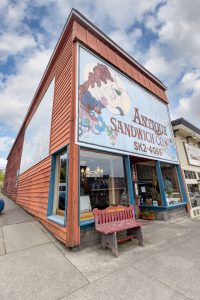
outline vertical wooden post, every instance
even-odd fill
[[[163,179],[160,163],[160,161],[156,161],[156,168],[158,180],[160,192],[161,197],[162,201],[162,206],[163,206],[167,207],[168,205],[165,191]]]
[[[79,145],[75,144],[75,140],[76,130],[75,131],[76,123],[76,84],[77,76],[76,71],[77,67],[76,63],[77,59],[77,44],[73,42],[72,49],[73,53],[72,54],[72,89],[71,102],[70,125],[70,135],[69,154],[69,158],[68,181],[68,203],[67,207],[66,230],[66,245],[70,247],[76,246],[80,244],[80,237],[79,214]]]
[[[80,237],[79,216],[79,203],[78,173],[78,169],[79,165],[78,154],[79,153],[78,146],[73,143],[70,144],[69,153],[69,157],[68,188],[68,195],[67,216],[66,221],[67,235],[66,239],[67,243],[67,246],[72,247],[76,246],[80,244]]]
[[[127,179],[128,189],[130,200],[130,204],[133,204],[134,206],[134,212],[136,215],[137,210],[136,209],[136,200],[134,196],[134,189],[133,184],[131,171],[130,156],[128,155],[126,156],[125,157],[125,161],[126,171]]]

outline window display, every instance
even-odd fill
[[[155,162],[154,161],[150,161],[148,162],[144,162],[138,163],[136,164],[138,179],[138,183],[140,198],[140,205],[157,206],[162,206],[162,202],[159,188],[156,170]]]
[[[125,168],[124,160],[122,156],[112,155],[105,153],[92,151],[82,150],[80,152],[80,204],[81,220],[87,220],[93,218],[92,208],[103,209],[111,205],[129,205],[129,198]]]
[[[54,196],[54,200],[53,213],[57,215],[64,216],[65,207],[66,203],[66,191],[67,193],[66,184],[67,176],[66,172],[67,166],[67,150],[65,150],[57,155],[56,158],[56,164],[55,177]]]
[[[166,197],[168,205],[180,203],[182,201],[181,198],[180,190],[178,181],[176,169],[175,165],[170,164],[166,163],[161,163],[161,170],[163,178],[163,182],[166,195]]]

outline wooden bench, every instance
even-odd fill
[[[133,204],[128,207],[120,206],[111,206],[103,210],[95,209],[93,211],[95,218],[95,222],[96,230],[101,233],[101,243],[103,250],[107,247],[111,249],[113,254],[118,258],[118,247],[117,243],[125,240],[130,239],[137,238],[140,246],[144,246],[143,243],[143,237],[141,227],[144,223],[136,220],[135,217]],[[127,231],[127,237],[117,240],[116,234],[122,231]]]

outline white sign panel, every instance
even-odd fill
[[[32,118],[26,129],[25,134],[21,162],[20,169],[20,173],[25,171],[34,165],[42,160],[49,155],[50,132],[51,128],[52,108],[53,103],[54,87],[54,79],[50,85],[39,105]]]
[[[200,148],[195,147],[191,145],[185,143],[185,147],[188,160],[189,165],[200,166]]]
[[[89,145],[95,148],[100,148],[105,150],[138,155],[171,162],[178,162],[176,147],[174,141],[170,118],[167,105],[160,101],[154,96],[103,61],[83,48],[79,46],[79,72],[78,93],[79,97],[78,101],[77,142],[84,145]]]

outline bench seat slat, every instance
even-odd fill
[[[100,224],[96,226],[96,230],[102,233],[109,234],[109,233],[118,232],[132,228],[140,227],[144,225],[144,223],[142,222],[137,221],[133,220],[129,219],[131,220],[125,220],[121,221],[113,222],[102,224],[100,226]]]

